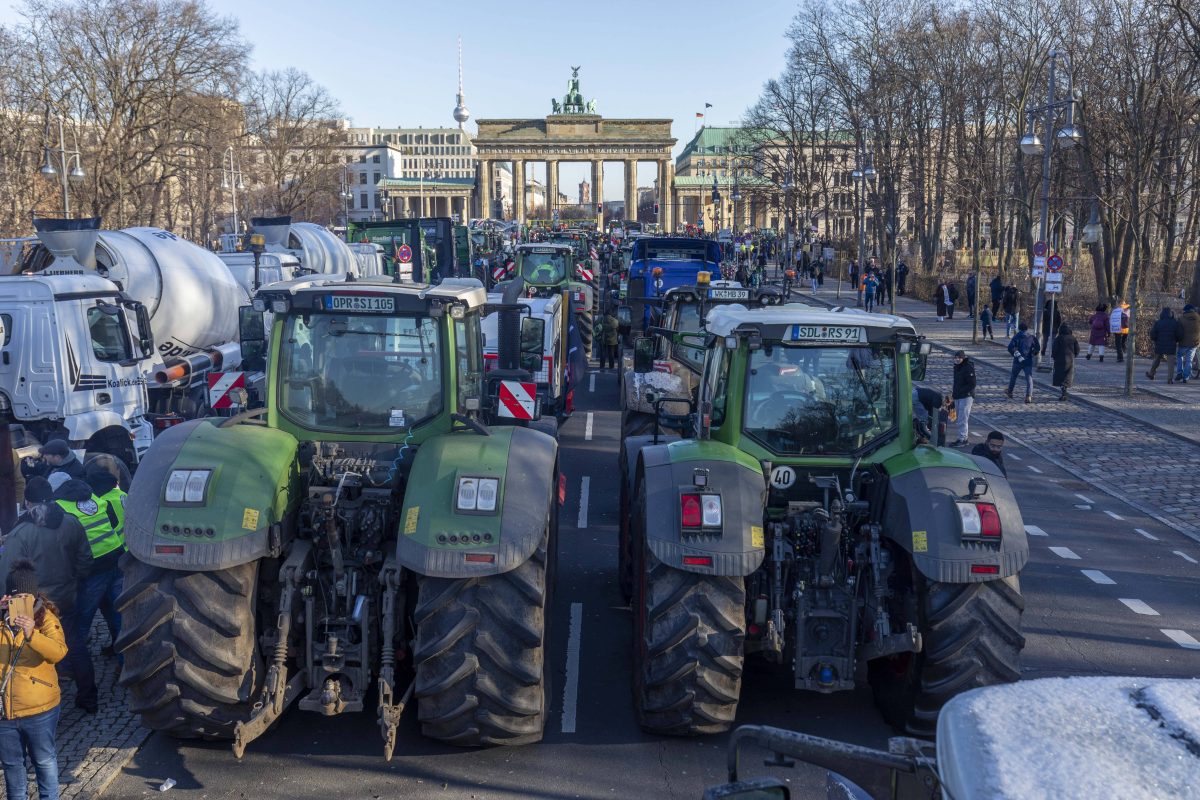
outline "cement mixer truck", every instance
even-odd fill
[[[258,287],[277,280],[288,280],[306,274],[329,276],[353,275],[356,279],[382,273],[382,257],[364,258],[334,233],[315,223],[293,222],[290,216],[251,218],[249,236],[262,236],[261,250],[256,254],[242,236],[222,235],[220,256],[246,291],[255,292]]]
[[[0,423],[19,423],[40,441],[64,437],[78,451],[110,453],[132,468],[150,446],[156,429],[209,412],[208,373],[237,369],[243,362],[239,339],[239,307],[248,306],[249,297],[217,256],[164,230],[150,227],[101,232],[98,218],[78,220],[34,220],[40,245],[30,248],[21,265],[23,274],[0,276],[0,320],[5,332],[0,348]]]

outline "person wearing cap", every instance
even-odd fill
[[[957,447],[968,444],[969,424],[969,419],[973,404],[974,394],[976,387],[976,377],[974,365],[963,349],[954,353],[954,364],[952,395],[956,414],[957,432],[957,439],[950,446]]]
[[[5,579],[6,593],[0,600],[5,619],[0,625],[0,665],[4,666],[0,680],[0,698],[3,712],[0,721],[0,763],[3,767],[7,797],[25,799],[27,795],[26,756],[34,764],[39,798],[56,800],[59,796],[56,730],[60,712],[61,694],[55,665],[67,655],[67,646],[54,602],[40,592],[35,566],[28,560],[15,561]],[[33,595],[33,617],[20,614],[8,617],[9,602],[17,595]]]
[[[984,442],[976,445],[971,451],[972,455],[983,457],[993,462],[1007,478],[1007,472],[1003,458],[1003,446],[1006,438],[1000,431],[991,431]]]
[[[61,472],[66,474],[71,478],[83,478],[84,466],[78,459],[65,440],[58,438],[49,441],[39,448],[39,454],[46,466],[46,475]]]

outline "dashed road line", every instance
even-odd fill
[[[1200,650],[1200,642],[1196,638],[1184,631],[1173,629],[1161,629],[1161,632],[1173,641],[1185,649]]]
[[[1116,520],[1124,520],[1124,518],[1116,513],[1109,510],[1105,510],[1104,513],[1112,518]]]
[[[1079,493],[1075,493],[1075,496],[1084,502],[1090,505],[1094,505],[1095,501],[1084,495]]]
[[[1135,528],[1135,531],[1144,537],[1150,540],[1155,541],[1159,541],[1159,538],[1143,529],[1139,528]]]
[[[1107,585],[1114,585],[1117,583],[1101,571],[1097,570],[1085,569],[1080,571],[1096,584]]]
[[[1035,466],[1031,465],[1026,465],[1028,469],[1038,474],[1044,474],[1042,470],[1041,470]]]
[[[1083,504],[1074,504],[1074,508],[1078,510],[1083,510],[1085,511],[1093,509],[1091,505]]]
[[[1140,615],[1155,616],[1159,616],[1159,613],[1143,601],[1137,599],[1119,598],[1120,602],[1127,606],[1133,612]]]
[[[1081,558],[1069,548],[1065,547],[1049,547],[1050,551],[1062,558],[1070,560],[1078,560]]]
[[[589,441],[592,439],[593,431],[593,412],[587,412],[585,428],[585,436],[584,434],[585,441]]]
[[[591,373],[589,377],[589,392],[595,392],[596,375],[595,373]]]
[[[564,689],[561,733],[576,733],[578,686],[582,616],[582,603],[572,603],[570,610],[569,634],[566,663],[566,681]]]
[[[1014,460],[1019,462],[1023,460],[1020,456],[1015,453],[1010,452],[1006,455]]]
[[[588,508],[590,489],[590,476],[583,476],[581,484],[580,502],[576,528],[582,530],[587,528],[588,516]]]
[[[1036,536],[1043,536],[1041,537],[1049,536],[1049,534],[1038,526],[1032,525],[1025,525],[1024,528],[1027,535]]]
[[[1194,558],[1187,554],[1182,551],[1177,550],[1172,552],[1190,563],[1195,564],[1200,563]]]

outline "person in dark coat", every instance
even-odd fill
[[[1005,315],[1005,338],[1011,338],[1019,327],[1020,293],[1016,286],[1010,285],[1003,288],[1002,297],[1002,304]]]
[[[1066,323],[1061,323],[1054,341],[1052,355],[1053,364],[1052,385],[1061,388],[1060,402],[1068,399],[1068,389],[1073,385],[1074,361],[1080,351],[1079,345],[1070,328]]]
[[[985,442],[976,445],[971,451],[972,455],[984,457],[994,463],[1007,478],[1007,472],[1003,458],[1003,447],[1005,440],[1004,435],[998,431],[990,431]]]
[[[991,313],[993,318],[997,316],[999,310],[1003,299],[1004,287],[1001,275],[998,273],[989,283],[991,302]]]
[[[949,300],[947,318],[952,320],[956,302],[960,295],[960,292],[955,283],[951,281],[947,283],[949,294]]]
[[[1105,303],[1097,306],[1095,312],[1089,319],[1090,330],[1088,351],[1085,357],[1089,361],[1093,354],[1098,352],[1100,362],[1104,362],[1105,349],[1108,337],[1109,321],[1108,307]]]
[[[1163,307],[1160,312],[1160,316],[1151,329],[1150,336],[1154,350],[1155,358],[1146,376],[1151,380],[1155,380],[1155,373],[1160,363],[1167,362],[1167,384],[1173,384],[1175,375],[1173,367],[1181,336],[1181,326],[1170,308]]]
[[[968,313],[968,318],[974,318],[976,312],[977,286],[976,276],[973,274],[968,277],[966,284]]]
[[[974,364],[963,350],[958,350],[954,355],[952,394],[956,413],[957,438],[950,446],[959,447],[968,444],[969,428],[969,419],[972,408],[977,381]]]
[[[1041,344],[1041,349],[1043,353],[1050,352],[1049,346],[1049,342],[1051,331],[1059,329],[1062,324],[1062,319],[1061,310],[1057,303],[1053,303],[1051,299],[1047,298],[1044,303],[1042,311],[1041,328],[1042,341]],[[1051,319],[1051,309],[1052,303],[1054,307],[1053,314],[1053,319]]]
[[[951,293],[951,285],[944,281],[939,283],[935,290],[934,302],[936,307],[937,318],[939,322],[943,321],[952,313],[953,301]]]
[[[904,261],[900,261],[896,270],[896,289],[899,296],[905,295],[906,289],[906,283],[909,272],[909,268]]]

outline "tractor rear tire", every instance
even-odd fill
[[[957,584],[928,582],[917,575],[922,652],[870,661],[869,676],[876,702],[888,722],[906,735],[933,738],[941,707],[953,697],[969,689],[1017,681],[1020,677],[1020,654],[1026,642],[1020,631],[1024,604],[1017,576],[979,583]]]
[[[264,672],[256,641],[257,561],[221,570],[202,572],[178,571],[144,564],[127,552],[121,559],[125,588],[115,604],[122,617],[122,629],[113,647],[124,656],[119,684],[128,689],[130,710],[140,715],[146,727],[183,738],[232,739],[236,723],[247,718],[261,687]]]
[[[552,520],[546,535],[531,557],[516,569],[498,575],[470,578],[419,578],[414,620],[417,632],[414,653],[418,715],[424,735],[459,746],[520,745],[542,740],[549,700],[546,659],[549,586],[547,551]]]
[[[655,423],[655,415],[628,410],[623,413],[622,420],[622,437],[638,436],[652,434]]]

